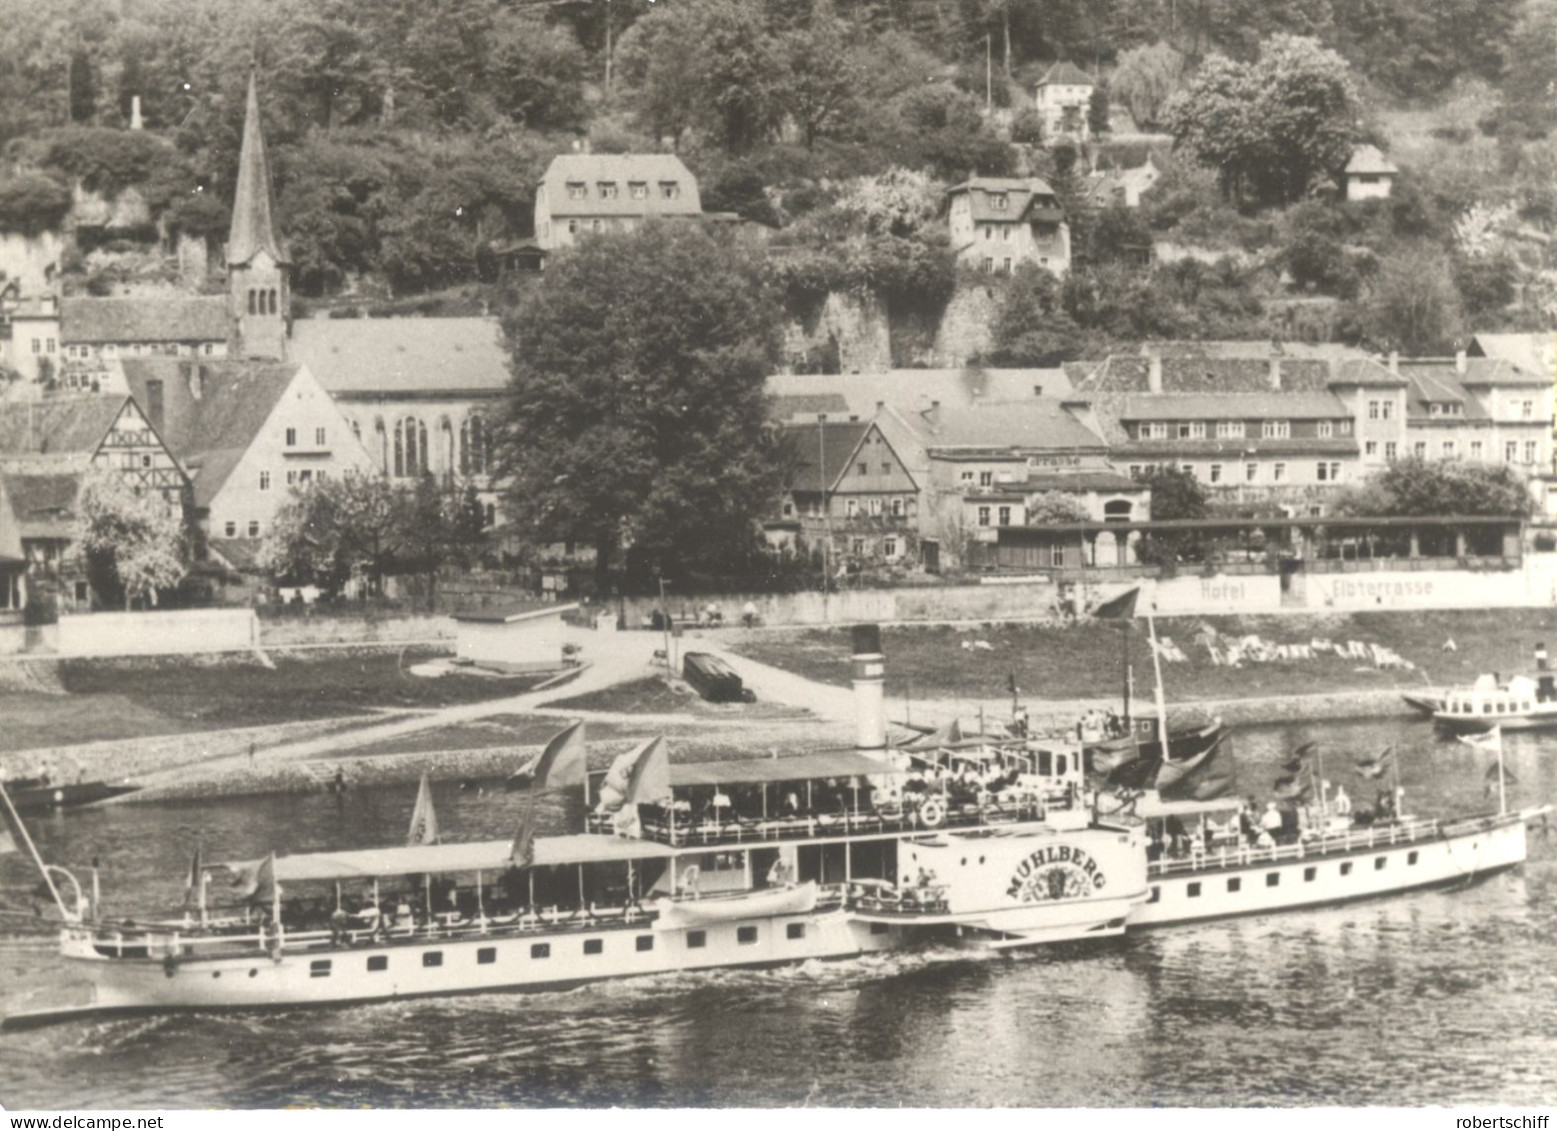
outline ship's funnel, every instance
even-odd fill
[[[1538,671],[1547,671],[1549,667],[1548,656],[1544,643],[1537,643],[1534,652],[1536,666]]]
[[[855,694],[857,717],[856,748],[862,752],[885,751],[886,745],[885,692],[885,666],[879,626],[875,624],[856,625],[851,629],[852,647],[852,669],[851,676]]]

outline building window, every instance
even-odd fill
[[[289,486],[294,486],[298,480],[298,472],[295,470],[288,470],[286,473],[286,481]]]
[[[315,430],[315,445],[321,447],[325,445],[327,432],[325,427],[317,427]]]
[[[978,482],[980,487],[990,487],[993,483],[993,472],[988,470],[979,472],[979,478]]]
[[[846,517],[851,518],[856,517],[858,510],[858,501],[852,498],[845,501],[845,509]]]
[[[1397,458],[1398,446],[1396,442],[1386,442],[1384,448],[1384,453],[1386,461],[1392,462]]]
[[[868,464],[862,461],[857,463],[857,473],[862,476],[868,475]]]
[[[1218,439],[1237,438],[1243,438],[1245,434],[1245,424],[1241,421],[1219,421],[1216,426],[1216,435]]]
[[[262,491],[269,491],[271,484],[271,475],[269,471],[261,471],[259,474],[259,489]]]
[[[576,235],[579,230],[579,221],[575,219],[570,219],[568,222],[568,231],[570,235]]]
[[[477,474],[485,474],[489,460],[489,440],[482,416],[473,414],[461,423],[459,468],[462,475]]]
[[[1284,462],[1277,462],[1273,464],[1273,471],[1272,478],[1273,482],[1283,482],[1285,478],[1285,472],[1286,468]]]
[[[1341,475],[1341,463],[1333,461],[1329,466],[1330,482],[1339,482]]]
[[[1263,422],[1262,437],[1268,439],[1282,439],[1290,437],[1290,422],[1283,420],[1271,420]]]
[[[1210,483],[1215,484],[1221,482],[1223,465],[1214,463],[1209,465],[1208,478]]]
[[[1524,448],[1524,462],[1527,464],[1533,464],[1537,462],[1537,442],[1533,441],[1526,441]]]
[[[394,475],[399,478],[416,477],[424,473],[428,467],[427,432],[426,425],[412,416],[395,423],[394,446]]]
[[[1474,460],[1481,460],[1483,457],[1484,446],[1482,441],[1470,441],[1470,457]]]
[[[1534,412],[1534,404],[1533,400],[1525,400],[1521,402],[1521,415],[1523,419],[1532,419]],[[52,353],[53,340],[51,338],[50,345]]]
[[[235,521],[230,520],[224,523],[224,532],[226,537],[233,538],[237,536],[237,525]]]
[[[1166,422],[1146,422],[1140,425],[1140,438],[1145,439],[1166,439],[1168,434],[1168,427]]]
[[[618,196],[618,187],[615,182],[603,181],[597,184],[598,193],[601,199],[616,199]]]
[[[1130,464],[1128,470],[1129,479],[1138,480],[1142,477],[1142,465],[1136,464]]]
[[[1328,473],[1327,475],[1328,465],[1322,461],[1317,464],[1317,481],[1324,482],[1328,480]]]
[[[680,186],[678,182],[672,181],[663,181],[659,183],[663,200],[664,199],[670,200],[679,198],[680,194]]]
[[[295,427],[289,427],[285,429],[285,444],[289,447],[296,446],[297,440],[297,431]]]
[[[851,552],[857,556],[862,556],[867,552],[866,545],[866,540],[863,538],[853,538],[851,542]]]
[[[257,539],[260,535],[261,527],[259,520],[250,520],[248,524],[248,537]]]
[[[900,497],[894,497],[891,501],[891,513],[894,518],[900,518],[904,517],[904,500]]]
[[[1258,463],[1247,463],[1245,469],[1245,482],[1252,483],[1258,480]]]
[[[1417,441],[1414,445],[1414,455],[1421,460],[1427,458],[1427,450],[1428,444],[1424,441]]]
[[[566,186],[568,199],[585,199],[587,195],[587,186],[585,182],[579,182],[569,181]]]
[[[989,202],[992,210],[1006,210],[1008,207],[1008,196],[1004,193],[991,193],[989,196]]]
[[[1320,421],[1317,426],[1317,436],[1320,438],[1332,438],[1334,429],[1333,423],[1329,421]]]
[[[255,316],[258,312],[258,292],[254,289],[247,290],[247,313]]]
[[[989,526],[991,521],[991,508],[988,506],[979,506],[977,512],[977,525],[984,527]]]
[[[1000,526],[1008,526],[1011,522],[1011,507],[1007,505],[1003,505],[998,508],[997,521]]]
[[[629,182],[629,186],[630,196],[632,199],[643,200],[648,198],[648,186],[647,182]]]
[[[1456,453],[1456,445],[1454,440],[1445,440],[1442,445],[1442,453],[1445,458],[1452,458]]]
[[[1377,400],[1370,400],[1368,403],[1368,415],[1369,419],[1376,420],[1380,419],[1380,402]]]
[[[1392,400],[1385,400],[1381,402],[1381,411],[1380,418],[1383,420],[1388,420],[1392,418],[1394,405]]]
[[[994,273],[994,259],[990,257],[983,258],[983,269],[985,273],[992,274]]]
[[[1511,441],[1505,443],[1505,462],[1512,463],[1516,461],[1517,455],[1517,442]]]
[[[1376,457],[1378,450],[1378,442],[1374,441],[1367,441],[1365,444],[1365,456],[1369,458]]]
[[[869,512],[872,517],[878,517],[882,512],[882,499],[878,497],[873,497],[869,499]]]
[[[750,945],[755,944],[758,940],[758,928],[753,925],[748,926],[740,926],[737,930],[737,940],[740,945]]]

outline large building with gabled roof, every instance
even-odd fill
[[[1041,142],[1051,146],[1066,142],[1085,145],[1091,137],[1088,116],[1089,104],[1096,84],[1093,78],[1070,61],[1062,61],[1051,66],[1036,86],[1034,104],[1041,121]]]
[[[951,246],[959,261],[987,274],[1010,274],[1023,263],[1034,263],[1060,276],[1068,272],[1071,262],[1070,228],[1054,189],[1040,178],[1009,178],[975,177],[948,190],[944,204]]]
[[[671,154],[606,154],[576,153],[557,156],[551,162],[537,190],[534,217],[535,243],[546,252],[573,246],[581,236],[612,231],[630,231],[649,219],[696,219],[704,216],[697,181],[678,156]]]

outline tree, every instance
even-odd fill
[[[1368,339],[1381,348],[1396,348],[1408,354],[1425,355],[1446,353],[1463,327],[1461,305],[1447,258],[1439,248],[1424,242],[1406,246],[1383,259],[1361,302],[1361,321]]]
[[[763,404],[764,381],[779,351],[779,303],[752,255],[696,226],[650,224],[637,231],[588,240],[555,261],[503,322],[510,342],[518,342],[505,420],[495,429],[497,478],[507,483],[508,513],[534,544],[579,540],[593,545],[602,589],[623,544],[654,554],[690,548],[703,555],[749,544],[757,521],[777,499],[783,468]]]
[[[1033,496],[1027,502],[1026,515],[1028,524],[1036,526],[1065,524],[1086,522],[1090,519],[1087,511],[1072,493],[1052,489]]]
[[[582,122],[586,108],[582,94],[588,65],[587,57],[570,30],[561,26],[549,26],[533,16],[509,13],[499,19],[494,29],[490,82],[499,108],[519,123],[535,129],[574,127]]]
[[[400,506],[402,526],[398,556],[400,568],[424,576],[429,611],[436,610],[436,584],[439,570],[446,565],[458,565],[468,568],[485,539],[483,510],[472,484],[446,491],[429,472],[423,475],[409,493],[403,492]]]
[[[45,229],[57,228],[69,210],[71,202],[70,190],[55,178],[36,172],[24,172],[0,181],[0,230],[21,232],[33,236]]]
[[[1456,460],[1429,461],[1414,457],[1393,462],[1361,484],[1344,492],[1332,508],[1337,515],[1364,517],[1523,516],[1531,513],[1532,502],[1528,487],[1518,471],[1508,465],[1492,465]]]
[[[1172,97],[1162,115],[1178,147],[1200,162],[1218,170],[1224,194],[1239,201],[1251,197],[1260,203],[1297,201],[1318,176],[1340,169],[1352,149],[1359,112],[1359,97],[1348,66],[1340,56],[1308,38],[1279,34],[1266,43],[1258,61],[1245,64],[1214,55],[1186,88]]]
[[[781,101],[799,128],[807,149],[813,148],[818,139],[836,134],[851,121],[857,108],[860,84],[859,68],[850,39],[848,25],[837,17],[829,0],[815,0],[808,25],[785,34],[779,45],[785,68]]]
[[[1557,80],[1553,73],[1553,60],[1557,58],[1557,4],[1550,0],[1531,0],[1510,42],[1506,72],[1502,84],[1503,99],[1500,117],[1503,126],[1529,137],[1545,137],[1557,124]]]
[[[263,556],[272,575],[301,584],[312,584],[336,594],[355,573],[365,572],[377,586],[394,568],[405,528],[406,493],[381,475],[349,473],[341,477],[313,481],[294,489],[275,515]]]
[[[1111,92],[1125,104],[1139,129],[1152,129],[1160,125],[1164,108],[1171,97],[1179,88],[1184,68],[1184,57],[1166,42],[1134,48],[1121,54],[1110,81]]]
[[[1164,466],[1155,468],[1143,478],[1151,492],[1150,515],[1153,522],[1196,520],[1206,518],[1207,498],[1204,488],[1190,471]],[[1155,531],[1139,543],[1137,553],[1143,562],[1170,564],[1177,561],[1195,561],[1203,557],[1203,546],[1199,535],[1193,531]]]
[[[1110,131],[1110,95],[1107,83],[1100,80],[1093,88],[1089,99],[1087,117],[1089,129],[1093,136],[1100,136]]]
[[[96,109],[96,85],[90,54],[83,48],[78,48],[71,53],[69,71],[69,102],[70,120],[75,123],[90,123],[94,120]]]
[[[1047,270],[1027,262],[1014,272],[999,302],[991,332],[992,346],[979,360],[982,364],[1010,367],[1048,367],[1078,355],[1082,333],[1064,307],[1059,280]]]
[[[95,467],[84,475],[76,498],[74,541],[87,558],[88,570],[100,594],[121,594],[126,610],[135,596],[154,601],[156,590],[175,587],[184,576],[187,551],[182,513],[158,492],[136,488],[117,470]]]

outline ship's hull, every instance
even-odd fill
[[[364,1003],[402,998],[548,990],[602,979],[854,957],[903,945],[908,930],[891,924],[869,924],[836,909],[822,914],[783,916],[691,928],[657,929],[652,925],[451,938],[424,936],[384,943],[284,952],[279,958],[252,954],[223,957],[119,959],[73,955],[72,966],[92,983],[92,1014],[299,1007]],[[6,1029],[47,1021],[45,1013],[6,1018]]]
[[[1417,836],[1396,829],[1358,830],[1332,851],[1299,853],[1296,846],[1208,855],[1198,862],[1178,861],[1153,866],[1148,899],[1131,912],[1130,928],[1157,927],[1226,917],[1261,914],[1396,895],[1419,889],[1470,884],[1522,863],[1526,857],[1526,815],[1514,814],[1456,822],[1430,832],[1425,826]]]
[[[8,795],[20,815],[34,815],[58,809],[86,805],[137,790],[139,786],[94,781],[49,786],[39,785],[8,789]]]
[[[1557,729],[1557,703],[1545,703],[1528,712],[1515,712],[1488,714],[1456,714],[1441,709],[1434,712],[1432,716],[1436,725],[1443,730],[1455,733],[1470,733],[1485,732],[1496,726],[1505,731],[1515,731],[1545,729]]]

